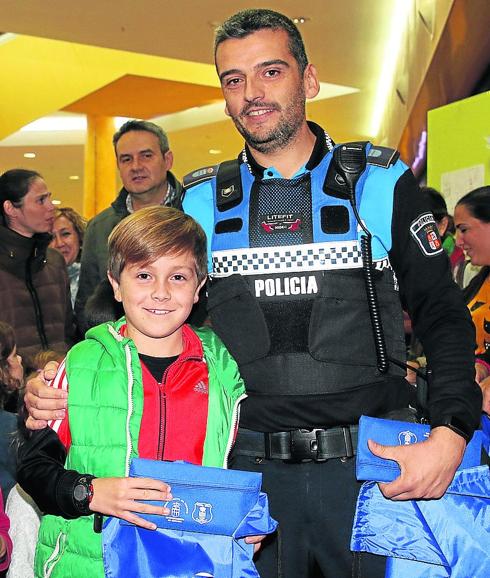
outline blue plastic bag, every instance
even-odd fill
[[[138,514],[158,525],[155,531],[143,529],[116,518],[108,518],[103,529],[103,549],[105,574],[107,578],[124,578],[140,576],[147,578],[188,578],[192,577],[221,578],[258,578],[258,574],[252,561],[253,545],[245,544],[244,537],[272,533],[278,525],[269,515],[267,496],[261,492],[261,474],[205,467],[179,462],[166,462],[138,459],[133,459],[130,469],[130,477],[148,477],[165,481],[171,486],[173,499],[165,504],[171,511],[168,516]]]
[[[354,523],[351,545],[352,551],[363,551],[388,557],[385,578],[488,578],[490,574],[490,476],[488,466],[480,466],[458,472],[444,496],[438,500],[395,501],[384,498],[375,482],[367,482],[361,487]]]
[[[367,444],[368,438],[384,445],[407,445],[424,441],[429,437],[430,429],[429,425],[361,416],[359,424],[358,445],[356,460],[356,476],[358,480],[370,480],[378,482],[391,482],[399,476],[400,468],[395,461],[381,458],[371,453]],[[482,430],[477,430],[468,444],[462,462],[457,470],[462,470],[480,465],[483,437]]]
[[[430,427],[424,425],[362,417],[360,422],[359,441],[356,468],[357,478],[374,480],[362,485],[358,499],[351,541],[351,549],[386,556],[387,560],[385,578],[485,578],[490,575],[490,473],[487,465],[480,466],[483,449],[488,447],[489,421],[483,422],[483,431],[477,430],[466,449],[463,461],[445,495],[438,500],[395,501],[384,498],[378,487],[377,481],[391,481],[399,475],[399,466],[394,462],[373,456],[367,446],[367,440],[372,439],[386,445],[402,445],[419,442],[427,438]]]

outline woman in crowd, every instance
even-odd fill
[[[0,226],[0,320],[7,322],[14,328],[18,348],[27,363],[39,349],[52,349],[66,351],[74,340],[74,327],[67,272],[64,260],[58,252],[49,248],[55,215],[49,192],[43,179],[37,172],[21,169],[12,169],[0,176],[0,217],[3,221]]]
[[[21,357],[17,352],[14,332],[11,326],[6,323],[0,321],[0,408],[13,413],[17,412],[19,396],[19,392],[22,387],[24,374]]]
[[[483,186],[472,191],[460,199],[456,205],[454,217],[457,234],[457,243],[465,252],[473,265],[482,266],[481,270],[464,291],[465,297],[476,329],[477,347],[475,352],[477,357],[476,370],[477,380],[482,388],[484,397],[483,411],[490,413],[490,253],[490,186]]]
[[[12,329],[8,324],[0,322],[0,484],[5,500],[16,481],[16,455],[15,436],[17,429],[17,417],[13,412],[17,411],[19,392],[23,384],[23,369],[21,357],[17,354],[14,333]]]
[[[85,221],[74,209],[66,207],[57,209],[55,213],[55,218],[52,232],[53,238],[50,246],[60,252],[64,258],[67,267],[70,284],[71,298],[72,306],[74,306],[78,285],[80,270],[80,262],[81,252],[86,225]]]

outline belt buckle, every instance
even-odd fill
[[[290,448],[291,458],[286,461],[297,463],[301,463],[315,461],[326,461],[318,459],[318,446],[317,429],[310,430],[304,429],[290,431]]]

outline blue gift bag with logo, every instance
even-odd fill
[[[396,479],[400,473],[400,468],[395,461],[381,458],[371,453],[367,444],[368,438],[384,445],[407,445],[424,441],[430,436],[430,425],[361,416],[359,423],[358,444],[356,459],[356,476],[358,480],[367,480],[379,482],[390,482]],[[457,470],[461,470],[480,465],[482,448],[485,435],[481,430],[477,430],[468,444],[461,464]]]
[[[362,417],[360,422],[359,443],[356,468],[358,479],[371,480],[361,487],[356,510],[351,541],[351,549],[386,556],[387,561],[385,578],[485,578],[490,576],[490,473],[487,465],[479,465],[488,440],[486,431],[477,430],[467,447],[463,460],[451,484],[443,497],[437,500],[418,500],[398,501],[386,499],[380,492],[377,481],[393,481],[399,474],[399,467],[394,461],[380,459],[370,453],[366,440],[371,439],[386,445],[401,445],[420,442],[427,438],[430,428],[424,425]]]
[[[166,516],[138,514],[157,525],[157,530],[147,530],[116,518],[108,518],[103,529],[103,550],[105,574],[107,578],[124,578],[141,576],[147,578],[259,578],[258,574],[252,561],[253,545],[245,544],[244,537],[272,533],[278,525],[269,515],[267,497],[261,490],[261,474],[207,467],[180,462],[163,462],[136,458],[131,462],[130,477],[147,477],[162,480],[171,486],[173,499],[163,505],[170,509],[170,514]]]

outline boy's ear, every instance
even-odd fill
[[[199,298],[199,294],[201,289],[204,285],[206,282],[207,278],[204,278],[201,283],[197,286],[196,291],[194,297],[194,304],[198,302]]]
[[[115,299],[119,302],[122,302],[122,300],[119,283],[113,278],[109,272],[107,272],[107,276],[110,283],[113,289]]]

